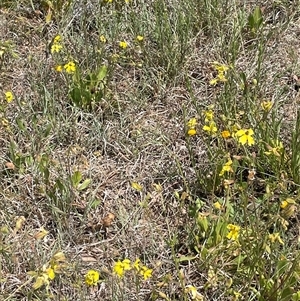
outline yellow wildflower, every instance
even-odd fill
[[[57,43],[53,43],[51,47],[51,53],[57,53],[61,51],[63,47],[62,46],[61,44]]]
[[[123,268],[126,272],[126,270],[130,270],[131,268],[131,261],[129,259],[125,259],[122,261],[123,267]]]
[[[140,259],[136,259],[132,266],[134,266],[132,267],[138,271],[140,270]]]
[[[224,166],[222,168],[221,173],[220,171],[219,176],[223,176],[225,172],[233,172],[233,170],[231,166],[233,162],[232,162],[231,158],[230,160],[226,162]]]
[[[68,63],[64,65],[64,69],[65,69],[67,73],[71,74],[75,72],[76,70],[76,66],[74,62],[71,61],[69,62]]]
[[[254,138],[252,137],[254,133],[252,129],[242,129],[238,131],[237,131],[235,135],[238,137],[239,137],[239,142],[243,145],[248,144],[250,146],[255,144]]]
[[[228,233],[226,237],[229,239],[233,240],[237,240],[239,235],[240,227],[236,225],[230,224],[227,227],[227,228],[230,232]]]
[[[213,204],[215,209],[220,210],[222,209],[222,206],[218,201]]]
[[[141,42],[144,40],[144,37],[140,35],[139,34],[136,38],[136,41]]]
[[[285,199],[283,202],[282,200],[280,207],[283,209],[285,209],[288,205],[289,204]]]
[[[102,43],[106,43],[107,41],[107,40],[104,35],[101,35],[99,38]]]
[[[213,121],[208,125],[203,126],[203,130],[207,132],[212,135],[217,132],[217,128],[215,123]]]
[[[202,295],[199,293],[195,287],[191,285],[187,285],[185,291],[187,292],[185,293],[190,293],[191,297],[192,300],[201,301],[203,301],[204,300]]]
[[[100,273],[95,270],[89,270],[85,276],[85,283],[89,286],[97,285],[97,284],[99,281]]]
[[[273,105],[274,104],[270,101],[263,101],[261,104],[262,109],[267,112],[270,111]]]
[[[56,67],[55,65],[55,70],[58,72],[62,72],[63,68],[62,65],[57,65]]]
[[[44,285],[46,285],[48,287],[50,283],[48,278],[47,274],[42,274],[42,275],[37,277],[35,282],[32,286],[33,289],[36,290]],[[29,271],[28,273],[30,273]]]
[[[216,78],[214,78],[210,80],[209,83],[209,84],[214,86],[218,83],[218,79]]]
[[[227,80],[223,72],[219,72],[217,76],[217,80],[221,82],[226,82]]]
[[[193,136],[197,134],[197,133],[196,129],[192,128],[191,127],[188,131],[188,135],[191,136]]]
[[[205,116],[205,122],[209,122],[212,121],[214,116],[214,112],[211,110],[206,111],[204,112]]]
[[[227,130],[225,130],[221,132],[222,137],[225,139],[229,138],[231,135],[229,131]]]
[[[278,140],[274,141],[272,141],[272,143],[274,147],[273,147],[269,145],[265,146],[268,148],[268,151],[264,152],[264,154],[269,155],[273,155],[277,157],[280,157],[283,152],[284,148],[282,142]]]
[[[216,77],[213,79],[209,81],[210,85],[215,85],[219,82],[226,82],[227,80],[225,76],[225,73],[229,70],[229,66],[222,64],[221,64],[217,62],[213,62],[212,65],[212,66],[218,73]]]
[[[268,236],[271,242],[273,243],[277,241],[281,244],[284,245],[284,243],[281,238],[280,235],[281,234],[277,232],[277,233],[268,234],[270,235]]]
[[[226,65],[218,63],[220,62],[214,61],[212,64],[212,65],[216,71],[217,70],[219,72],[225,72],[229,70],[229,67]]]
[[[53,268],[52,267],[48,267],[45,271],[45,272],[50,280],[53,280],[55,277],[55,272]]]
[[[62,262],[64,262],[66,258],[63,252],[57,252],[57,253],[53,255],[50,261],[50,263],[43,265],[42,270],[41,272],[29,271],[28,274],[34,277],[36,277],[36,280],[33,286],[34,291],[44,285],[48,288],[50,284],[50,280],[52,280],[55,278],[55,274],[59,271],[62,266],[63,268]]]
[[[6,93],[5,91],[5,98],[8,103],[12,102],[14,98],[13,93],[11,91],[7,91]]]
[[[146,280],[152,277],[152,273],[153,271],[152,269],[148,269],[146,266],[142,266],[139,272],[140,274],[144,279],[145,280]]]
[[[114,263],[113,270],[114,273],[121,278],[124,276],[124,270],[123,263],[120,261],[118,261]]]
[[[197,124],[197,122],[196,118],[192,118],[187,122],[187,126],[190,128],[194,128]]]
[[[128,45],[126,41],[120,41],[119,44],[120,48],[125,49],[129,46]]]
[[[234,297],[233,301],[237,301],[241,296],[242,298],[242,294],[236,291],[233,291]]]
[[[57,43],[56,44],[60,42],[61,42],[61,36],[60,35],[56,35],[53,40],[53,43]]]

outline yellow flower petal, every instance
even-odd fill
[[[123,268],[126,272],[126,270],[130,270],[131,268],[131,261],[129,259],[125,259],[122,261],[123,267]]]
[[[192,118],[187,122],[187,126],[190,128],[194,128],[197,124],[197,119],[196,118]]]
[[[229,131],[227,130],[225,130],[221,132],[222,137],[225,139],[230,137],[231,135]]]
[[[97,284],[99,280],[100,276],[99,272],[98,272],[95,270],[89,270],[85,276],[85,282],[88,286],[97,285]]]
[[[120,41],[119,44],[120,48],[125,49],[129,46],[128,45],[126,41]]]
[[[216,209],[220,210],[222,207],[222,206],[218,201],[213,204],[215,209]]]
[[[12,102],[14,98],[13,93],[11,91],[7,91],[6,93],[5,91],[5,98],[8,103]]]
[[[55,277],[55,272],[54,271],[50,266],[47,270],[46,268],[46,273],[50,280],[53,280]]]
[[[188,135],[191,136],[197,135],[195,134],[197,133],[196,129],[192,128],[191,127],[188,131]]]

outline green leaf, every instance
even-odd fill
[[[26,127],[25,127],[23,119],[19,118],[16,118],[16,122],[18,126],[19,129],[23,131],[27,130],[26,129]]]
[[[190,261],[197,258],[199,256],[182,256],[178,258],[177,261],[179,262]]]
[[[292,295],[292,300],[295,301],[299,301],[300,299],[300,291],[297,292]]]
[[[76,171],[72,176],[71,179],[73,186],[76,187],[78,186],[82,178],[82,173],[81,175],[80,171]]]
[[[253,13],[253,17],[256,28],[258,29],[261,25],[263,21],[262,12],[260,8],[261,7],[256,7]]]
[[[96,209],[101,203],[101,200],[97,199],[96,199],[92,201],[90,205],[90,206],[92,209]]]
[[[65,191],[66,190],[65,187],[62,182],[58,179],[57,179],[55,183],[55,188],[58,188],[59,189],[61,193]]]
[[[255,32],[256,32],[262,24],[263,23],[263,19],[262,12],[260,8],[261,7],[256,7],[253,12],[253,13],[248,16],[248,25],[254,33]]]
[[[48,137],[49,134],[52,128],[52,125],[50,124],[48,124],[46,128],[46,130],[45,128],[43,135],[44,133],[44,137]]]
[[[201,230],[206,233],[208,229],[209,223],[206,216],[203,216],[199,215],[197,219],[197,223]]]
[[[97,78],[98,81],[103,81],[107,74],[107,67],[108,66],[104,65],[100,68]]]
[[[293,297],[294,291],[292,288],[288,287],[287,287],[282,291],[281,295],[281,299],[279,300],[291,300],[292,295]]]
[[[80,88],[76,87],[74,87],[70,92],[70,96],[71,100],[76,104],[74,105],[80,106],[82,97]]]
[[[88,187],[91,182],[91,179],[85,179],[87,180],[83,180],[85,181],[76,188],[79,190],[83,190]]]

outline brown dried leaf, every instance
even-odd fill
[[[15,165],[11,162],[6,162],[5,165],[6,168],[10,170],[14,170],[15,169]]]
[[[101,222],[104,227],[108,227],[111,226],[111,225],[115,218],[115,215],[112,213],[108,213],[102,220]]]
[[[81,258],[83,262],[97,262],[97,259],[91,256],[82,256],[82,258]]]

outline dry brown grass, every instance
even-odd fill
[[[212,203],[223,196],[210,193],[197,180],[196,174],[201,170],[204,177],[211,178],[215,162],[210,162],[203,134],[192,138],[189,145],[185,130],[186,121],[193,116],[201,117],[210,104],[217,106],[222,100],[219,87],[212,87],[207,84],[214,74],[210,62],[217,60],[224,63],[229,63],[230,15],[217,25],[225,32],[215,38],[199,31],[189,42],[188,55],[175,77],[168,80],[163,66],[154,66],[154,61],[145,64],[147,68],[117,66],[110,84],[111,98],[107,99],[93,112],[85,112],[69,104],[66,87],[53,69],[54,61],[47,51],[49,41],[59,32],[63,31],[67,41],[84,39],[72,25],[64,31],[61,25],[71,18],[67,14],[65,20],[45,24],[43,9],[33,11],[28,2],[24,1],[15,8],[0,7],[0,42],[10,40],[18,57],[14,58],[9,54],[1,66],[1,91],[14,91],[17,100],[9,104],[6,114],[11,129],[2,126],[0,160],[1,169],[0,208],[1,231],[0,239],[0,300],[51,300],[32,291],[27,271],[39,269],[57,251],[65,252],[69,264],[64,273],[50,285],[54,300],[163,300],[162,291],[171,300],[190,300],[182,291],[188,283],[198,288],[207,300],[235,300],[217,287],[203,288],[208,279],[206,264],[200,261],[177,261],[182,256],[200,256],[193,253],[190,235],[194,226],[193,218],[189,214],[189,206],[199,197],[203,202],[202,212],[211,212]],[[256,96],[274,101],[280,107],[278,117],[283,119],[282,141],[289,141],[291,127],[295,122],[299,101],[293,77],[299,76],[299,12],[286,2],[276,8],[270,0],[262,5],[269,29],[274,34],[266,41],[261,70],[261,83]],[[123,296],[112,297],[113,280],[104,281],[94,290],[87,293],[82,279],[89,268],[98,269],[104,279],[110,279],[112,263],[120,258],[139,258],[154,270],[152,281],[143,283],[138,295],[132,283],[124,284]],[[238,57],[235,63],[236,72],[244,72],[250,80],[255,77],[258,57],[257,49],[245,38],[237,49]],[[87,190],[79,191],[71,185],[70,176],[77,170],[92,181]],[[290,241],[299,239],[297,215],[293,220]],[[50,231],[45,240],[37,241],[34,237],[41,226]],[[47,183],[40,168],[43,155],[50,175]],[[116,217],[108,227],[103,226],[103,219],[112,213]],[[161,54],[149,37],[149,52],[153,51],[158,58]],[[131,188],[131,182],[138,182],[144,187],[141,193]],[[20,229],[16,229],[16,222],[21,216],[26,219]],[[56,179],[64,185],[65,190],[55,190]],[[257,1],[248,2],[246,13],[252,10]],[[12,144],[15,144],[14,156],[19,155],[21,161],[12,158]],[[90,31],[91,37],[101,34],[96,28]],[[75,48],[69,50],[78,59],[75,53],[81,51]],[[18,127],[17,121],[24,123],[23,130]],[[195,155],[194,162],[190,155],[189,147]],[[157,191],[155,184],[160,184],[163,190]],[[238,104],[237,111],[246,109]],[[299,197],[299,191],[295,189],[295,198]],[[286,24],[286,28],[280,28],[279,24]],[[15,167],[6,166],[11,161]],[[176,191],[183,197],[176,198]],[[187,191],[187,198],[181,195]]]

